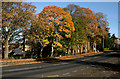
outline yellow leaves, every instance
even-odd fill
[[[63,45],[58,42],[54,41],[52,45],[54,48],[57,44],[57,46],[62,47],[62,46]]]
[[[64,31],[67,33],[70,31],[67,29]]]
[[[47,8],[46,6],[40,14],[39,12],[39,16],[43,16],[42,17],[45,21],[43,22],[46,22],[41,24],[47,24],[51,26],[51,27],[55,27],[52,29],[58,28],[58,32],[66,32],[66,33],[70,32],[70,33],[74,31],[75,31],[74,25],[72,21],[72,17],[68,12],[64,11],[65,10],[61,8],[56,6],[47,6]],[[53,37],[60,37],[57,35],[53,35]],[[51,22],[47,20],[52,20],[52,23],[49,23]],[[56,30],[51,30],[54,31]]]
[[[44,44],[45,43],[49,40],[43,40]]]
[[[55,17],[50,17],[49,20],[53,20],[54,18]]]
[[[49,44],[49,41],[47,40],[43,40],[44,44]]]
[[[55,24],[60,24],[60,21],[58,19],[54,19],[53,22],[57,23]]]
[[[46,38],[49,37],[49,35],[47,36],[48,35],[45,36]]]
[[[43,47],[46,47],[48,45],[44,44]]]
[[[70,27],[70,24],[68,23],[67,22],[66,27]]]
[[[57,46],[62,47],[62,43],[61,45],[58,41]]]
[[[7,22],[3,22],[2,25],[7,26],[9,24]]]
[[[59,34],[56,33],[56,36],[59,37]]]
[[[59,36],[59,40],[63,39],[63,37],[61,36]]]
[[[74,33],[75,29],[75,28],[76,27],[72,26],[72,30]]]
[[[98,37],[96,38],[98,43],[99,41],[101,44],[102,40],[102,39]]]
[[[37,34],[33,35],[38,38],[39,38],[39,35],[35,35]]]
[[[59,28],[58,31],[62,31],[63,30]]]
[[[53,35],[53,37],[57,37],[61,36],[57,33]]]
[[[52,45],[52,47],[55,47],[55,45]]]
[[[69,35],[65,35],[66,38],[71,38],[71,37],[70,33]]]

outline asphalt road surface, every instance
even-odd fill
[[[103,77],[101,78],[110,77],[117,77],[114,79],[120,79],[120,52],[118,51],[116,52],[107,52],[97,55],[91,56],[87,56],[82,58],[78,58],[73,60],[57,61],[48,62],[44,63],[34,64],[21,65],[13,66],[2,67],[2,77],[5,78],[29,78],[27,79],[33,78],[31,79],[38,78],[44,78],[49,77],[47,78],[59,77],[63,78],[74,77],[78,78],[83,77]]]

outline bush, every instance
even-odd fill
[[[104,50],[109,50],[109,48],[104,48]]]

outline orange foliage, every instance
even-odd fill
[[[54,27],[59,29],[56,31],[57,33],[62,32],[66,32],[67,34],[75,31],[75,29],[74,25],[72,21],[72,17],[68,12],[64,11],[65,10],[61,8],[56,6],[46,6],[40,14],[39,12],[39,17],[43,19],[45,23],[47,23],[49,26]],[[54,37],[57,35],[53,35]],[[60,34],[59,38],[61,36]],[[70,37],[69,35],[68,37]],[[55,30],[54,31],[55,33]]]

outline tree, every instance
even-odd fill
[[[95,16],[93,12],[93,11],[88,8],[80,7],[76,5],[72,4],[68,5],[65,9],[64,7],[64,10],[69,12],[71,15],[73,19],[72,20],[74,23],[75,29],[76,29],[72,36],[74,38],[71,38],[71,42],[75,44],[71,44],[74,46],[76,46],[76,44],[81,44],[81,47],[83,43],[86,43],[83,41],[88,40],[86,41],[91,41],[90,38],[93,38],[96,34],[98,32],[97,27],[97,21]]]
[[[28,3],[18,2],[3,2],[2,5],[2,31],[3,43],[5,47],[4,58],[8,58],[8,55],[9,43],[15,42],[19,35],[23,30],[22,28],[25,26],[23,25],[27,26],[26,24],[28,24],[29,21],[25,19],[28,18],[26,17],[31,18],[26,15],[23,14],[25,14],[27,13],[25,12],[30,13],[31,8],[30,7],[28,11],[27,8],[29,6],[33,8],[36,6],[25,5]],[[25,24],[24,25],[24,22],[28,22]]]
[[[53,56],[53,47],[57,46],[56,45],[61,47],[62,46],[59,42],[59,39],[60,41],[63,37],[70,38],[71,36],[71,32],[74,32],[75,30],[74,25],[72,21],[72,17],[71,16],[68,12],[64,11],[65,10],[61,8],[56,6],[49,6],[45,7],[41,13],[39,13],[40,18],[45,20],[44,25],[46,23],[50,25],[48,26],[53,28],[51,32],[51,36],[49,37],[50,39],[50,41],[52,45],[52,49],[51,56]]]
[[[39,47],[41,51],[40,52],[40,56],[38,57],[42,57],[43,48],[47,46],[48,43],[49,45],[48,37],[52,34],[50,32],[52,28],[53,30],[53,27],[49,27],[49,26],[46,22],[45,24],[45,20],[42,18],[35,16],[32,21],[32,23],[29,31],[30,33],[29,38],[33,41],[35,41],[39,44],[41,45]]]
[[[37,8],[33,5],[30,4],[32,3],[22,3],[22,9],[20,13],[21,16],[22,14],[21,19],[18,19],[22,21],[21,22],[22,26],[21,24],[22,28],[22,33],[21,37],[22,35],[23,47],[23,58],[25,58],[25,47],[26,39],[28,39],[27,36],[27,32],[28,34],[27,30],[28,32],[27,28],[28,30],[31,25],[31,22],[34,17],[34,14],[32,14],[36,12],[35,8]]]
[[[103,48],[104,50],[104,40],[109,34],[109,27],[108,29],[109,24],[107,20],[106,14],[105,16],[103,13],[99,12],[95,14],[95,15],[97,19],[97,26],[99,30],[98,34],[97,38],[98,36],[98,39],[102,40]]]
[[[116,47],[114,47],[116,36],[115,38],[115,34],[114,33],[111,37],[110,35],[107,37],[105,37],[105,48],[114,49]]]

